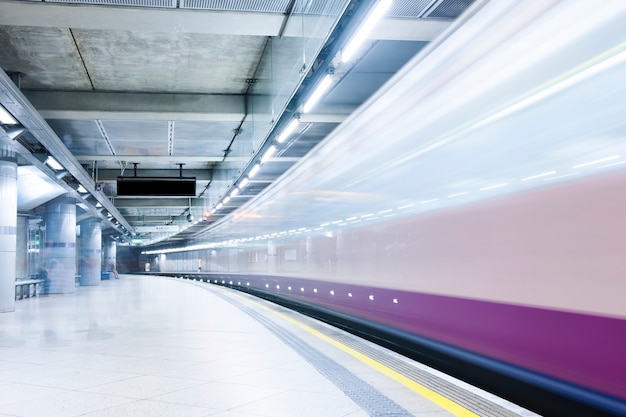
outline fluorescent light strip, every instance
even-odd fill
[[[260,164],[256,164],[251,170],[249,173],[248,177],[251,178],[253,178],[258,172],[260,168]]]
[[[576,165],[571,168],[575,169],[592,165],[612,160],[619,159],[621,155],[615,155],[601,159],[592,161],[577,165]]]
[[[469,192],[465,191],[467,192],[461,192],[453,194],[447,196],[448,198],[452,198],[465,195],[469,194]]]
[[[275,145],[271,145],[265,152],[261,159],[261,163],[263,163],[267,161],[275,152],[276,151],[276,147]]]
[[[329,89],[332,83],[332,78],[330,74],[327,74],[320,83],[316,89],[305,104],[302,110],[305,113],[311,110],[320,99],[325,92]]]
[[[82,194],[88,193],[88,191],[84,188],[85,187],[81,185],[83,184],[80,184],[77,189],[77,193],[78,192]]]
[[[426,204],[438,201],[440,199],[438,198],[433,198],[435,199],[424,200],[426,201],[421,201],[420,204]]]
[[[2,124],[9,125],[13,125],[18,124],[17,120],[2,106],[0,104],[0,123]]]
[[[227,204],[230,200],[230,197],[228,196],[223,199],[223,204]]]
[[[230,194],[230,197],[234,197],[235,196],[239,193],[240,189],[236,187],[236,188],[233,189]]]
[[[249,179],[246,177],[241,181],[239,185],[239,189],[241,189],[245,187],[249,184]]]
[[[520,181],[527,181],[544,177],[552,175],[553,175],[558,171],[552,170],[554,171],[550,171],[539,174],[521,179]]]
[[[295,117],[287,126],[283,132],[278,136],[277,141],[279,143],[283,143],[294,131],[299,124],[299,120]]]
[[[48,156],[45,161],[45,165],[46,164],[56,171],[58,171],[64,169],[64,168],[54,157],[50,156]]]
[[[364,23],[358,30],[352,39],[348,43],[341,53],[341,59],[343,63],[347,62],[352,58],[359,47],[365,40],[367,36],[392,4],[392,0],[381,0],[367,17]]]

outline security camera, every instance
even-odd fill
[[[194,216],[192,214],[188,214],[186,217],[187,221],[189,222],[193,222],[194,220]]]

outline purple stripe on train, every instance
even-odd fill
[[[615,396],[626,400],[626,320],[569,312],[445,296],[328,282],[276,276],[239,276],[238,280],[253,287],[325,306],[439,341]]]

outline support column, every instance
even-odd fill
[[[29,278],[28,263],[28,248],[29,226],[29,217],[20,214],[17,218],[16,252],[16,278]]]
[[[102,269],[103,271],[112,272],[113,270],[117,270],[116,253],[116,244],[117,242],[107,237],[102,243],[103,249],[103,260]]]
[[[46,240],[45,267],[46,275],[44,285],[44,292],[50,294],[61,294],[74,293],[76,289],[75,283],[76,267],[75,263],[76,255],[76,208],[74,199],[66,196],[61,196],[49,202],[46,206]]]
[[[0,265],[0,312],[7,312],[14,311],[15,307],[16,250],[17,210],[17,158],[15,153],[0,144]]]
[[[101,223],[100,219],[90,219],[80,223],[80,238],[81,242],[80,249],[79,271],[80,277],[79,281],[81,286],[91,286],[100,285],[101,277],[101,264],[102,242]]]

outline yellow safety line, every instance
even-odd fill
[[[413,391],[429,400],[458,417],[479,417],[478,415],[451,400],[392,369],[370,357],[320,332],[301,322],[252,300],[246,299],[247,301],[255,303],[260,307],[290,322],[311,334],[347,353],[365,364],[391,378]]]

